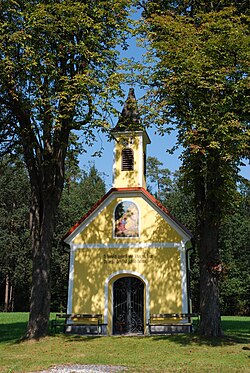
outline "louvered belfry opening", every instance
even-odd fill
[[[122,171],[133,171],[134,169],[134,157],[133,150],[129,148],[126,148],[122,150]]]

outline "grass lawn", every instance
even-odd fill
[[[19,342],[19,338],[24,334],[28,317],[28,313],[0,313],[0,372],[8,373],[17,372],[33,372],[51,367],[55,365],[70,364],[80,364],[123,365],[127,367],[127,372],[193,372],[197,373],[204,372],[217,373],[250,372],[250,317],[223,317],[223,327],[227,337],[220,339],[207,339],[194,335],[187,335],[128,337],[94,337],[70,336],[59,333],[45,338],[39,341]]]

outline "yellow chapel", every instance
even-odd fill
[[[115,139],[113,163],[113,187],[93,207],[87,214],[69,230],[64,239],[70,247],[70,261],[67,312],[70,316],[66,331],[75,333],[111,335],[122,334],[142,334],[171,332],[178,324],[188,328],[188,319],[184,317],[176,319],[175,315],[184,315],[190,313],[190,305],[188,273],[191,233],[171,215],[167,208],[161,205],[146,189],[146,153],[150,140],[145,130],[140,124],[134,89],[131,88],[117,124],[113,130],[113,135]],[[170,315],[170,319],[156,317],[160,315]],[[156,322],[151,322],[155,315]]]

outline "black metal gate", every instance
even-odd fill
[[[144,328],[144,286],[143,282],[139,279],[135,277],[124,277],[115,281],[113,285],[113,334],[123,334],[138,333],[143,334]]]

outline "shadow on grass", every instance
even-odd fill
[[[222,323],[223,330],[224,330],[226,334],[235,334],[236,336],[250,339],[250,318],[246,319],[248,320],[223,320]]]
[[[20,340],[24,335],[26,331],[27,327],[27,322],[15,322],[17,323],[12,323],[0,324],[0,343],[4,343],[9,342],[16,343],[20,341]]]
[[[170,340],[180,346],[186,346],[192,344],[214,346],[212,347],[239,344],[250,344],[250,320],[223,320],[222,325],[225,335],[223,338],[208,338],[202,337],[197,334],[161,335],[154,335],[146,338],[150,338],[154,341]],[[18,322],[14,323],[0,324],[0,343],[11,343],[13,344],[22,342],[22,338],[25,334],[27,326],[27,322]],[[71,343],[76,342],[93,341],[99,338],[104,338],[101,336],[85,336],[74,334],[66,334],[57,332],[48,334],[51,337],[60,337],[66,342]],[[132,338],[139,338],[140,337],[131,337]]]
[[[10,323],[0,324],[0,344],[2,343],[6,343],[17,344],[22,342],[26,342],[24,337],[27,329],[27,322],[17,322],[15,323]],[[65,334],[61,331],[57,332],[58,333],[51,332],[51,327],[49,331],[49,336],[52,337],[56,337],[61,336],[59,337],[69,342],[82,342],[85,340],[89,341],[94,340],[98,338],[102,338],[103,337],[97,335],[95,336],[85,336],[73,334]]]
[[[133,338],[140,339],[149,338],[156,342],[164,340],[169,340],[175,343],[180,346],[185,346],[193,344],[201,345],[205,345],[209,346],[214,347],[238,344],[250,344],[250,319],[247,320],[232,320],[234,321],[227,320],[223,320],[222,323],[223,330],[225,334],[224,337],[219,338],[211,337],[209,338],[200,336],[197,334],[187,334],[165,335],[157,335],[148,337],[146,336],[119,336],[122,338]],[[104,338],[101,336],[87,336],[64,334],[63,337],[69,342],[74,342],[78,341],[81,342],[85,340],[94,340],[97,338]]]
[[[67,334],[62,334],[61,336],[64,340],[64,341],[69,343],[76,342],[93,341],[100,338],[104,338],[103,336],[97,335],[85,335]]]
[[[161,335],[163,336],[157,335],[153,336],[154,341],[159,341],[168,338],[173,342],[180,345],[185,346],[189,344],[207,345],[216,347],[221,346],[239,344],[250,344],[250,320],[232,320],[234,321],[226,320],[222,320],[222,326],[225,336],[220,338],[210,337],[202,337],[197,334],[173,335]]]

